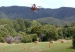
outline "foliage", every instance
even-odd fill
[[[0,21],[0,25],[6,25],[6,24],[10,26],[11,27],[13,27],[13,23],[12,20],[11,20],[7,18],[1,18]]]
[[[20,18],[16,19],[16,20],[20,27],[19,31],[21,31],[25,32],[26,28],[24,22],[24,20]]]
[[[8,30],[5,28],[0,28],[0,37],[5,37],[3,36],[9,35]]]
[[[41,26],[41,23],[39,21],[35,20],[33,20],[31,26],[33,27],[37,26]]]
[[[5,40],[8,44],[12,44],[14,42],[14,38],[11,36],[6,36]]]
[[[17,20],[13,21],[14,27],[14,28],[18,33],[20,29],[21,28],[17,21],[15,21]]]
[[[75,33],[73,36],[73,44],[72,42],[74,49],[75,47]]]
[[[45,34],[44,40],[49,40],[47,41],[52,40],[57,40],[58,38],[58,32],[55,26],[51,25],[47,24],[49,25],[45,25],[44,28],[44,29],[46,36]]]
[[[23,37],[22,41],[23,43],[27,43],[32,42],[32,40],[30,36],[27,35]]]
[[[63,39],[63,33],[62,28],[57,28],[58,33],[59,37],[59,39]]]
[[[37,41],[38,36],[36,35],[38,34],[30,34],[30,38],[31,37],[33,42],[36,41]]]
[[[31,32],[31,33],[35,33],[40,34],[42,33],[42,27],[40,26],[34,26],[36,27],[32,27]]]
[[[72,44],[75,49],[75,28],[74,31],[72,38],[73,38],[72,42],[73,40]]]
[[[19,36],[15,36],[14,39],[15,43],[18,43],[16,44],[20,43],[23,37],[22,35],[17,35]]]
[[[31,25],[32,21],[29,19],[27,19],[24,21],[26,28],[29,28]]]
[[[4,37],[0,37],[0,42],[4,43],[5,41]]]
[[[62,7],[57,9],[49,9],[48,7],[46,10],[45,8],[41,8],[40,12],[38,12],[38,14],[37,13],[33,12],[30,10],[30,7],[22,7],[22,6],[10,6],[10,7],[0,7],[0,18],[5,17],[5,18],[7,17],[7,18],[10,18],[10,19],[15,19],[20,17],[24,19],[28,19],[28,18],[33,20],[33,19],[38,19],[38,18],[46,18],[46,17],[51,17],[56,19],[58,23],[62,24],[65,21],[61,22],[62,21],[62,19],[67,19],[66,21],[73,21],[75,18],[74,18],[74,14],[75,13],[74,10],[75,10],[74,8],[70,8],[70,7]],[[61,20],[57,20],[57,19],[61,19]],[[47,20],[47,21],[51,21],[51,20]],[[52,21],[53,23],[55,20]],[[58,21],[59,21],[59,22]],[[60,22],[61,22],[61,23]]]
[[[47,23],[43,24],[40,22],[36,20],[32,20],[32,21],[29,19],[25,19],[25,20],[21,18],[17,18],[16,20],[12,20],[5,18],[1,18],[3,19],[0,19],[1,20],[0,23],[0,42],[5,42],[6,39],[7,39],[7,42],[11,43],[12,42],[13,44],[13,38],[16,43],[25,42],[23,43],[29,42],[33,42],[37,40],[42,41],[47,41],[60,39],[64,38],[62,39],[72,39],[72,37],[75,33],[75,26],[73,25],[68,25],[68,24],[64,26],[58,26],[58,27],[54,25],[49,24]],[[4,41],[5,36],[6,38],[5,40]],[[11,36],[11,40],[10,38]]]
[[[4,28],[6,28],[8,31],[9,35],[14,36],[18,35],[17,34],[16,30],[8,25],[5,25]]]
[[[55,25],[61,25],[62,26],[66,24],[69,24],[69,22],[58,18],[48,17],[44,18],[40,18],[36,20],[39,21],[43,23],[49,23]]]

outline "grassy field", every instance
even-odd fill
[[[62,43],[59,41],[57,41],[52,44],[50,44],[50,49],[49,46],[49,42],[40,42],[36,44],[34,43],[26,43],[22,44],[24,43],[16,44],[5,44],[7,43],[3,44],[0,44],[0,52],[4,52],[4,47],[6,50],[6,52],[75,52],[75,49],[69,48],[72,46],[72,42],[70,41],[64,42],[66,43]],[[24,46],[26,49],[27,50],[24,50]]]

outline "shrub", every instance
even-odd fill
[[[27,43],[32,42],[32,40],[30,36],[27,35],[23,37],[22,41],[23,43]]]
[[[0,42],[4,43],[5,41],[4,37],[0,37]]]
[[[37,36],[38,38],[37,34],[32,34],[30,35],[33,42],[36,41],[37,41]]]
[[[14,42],[14,38],[11,36],[7,36],[5,39],[8,44],[12,44]]]
[[[15,43],[18,43],[16,44],[20,43],[23,37],[24,36],[19,35],[14,37],[15,41]]]

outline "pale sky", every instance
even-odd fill
[[[67,7],[71,7],[75,8],[75,0],[0,0],[0,7],[3,6],[16,6],[14,5],[19,6],[32,6],[32,4],[36,4],[37,6],[41,6],[45,8],[54,8]]]

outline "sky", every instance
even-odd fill
[[[75,0],[0,0],[0,7],[5,6],[32,6],[32,4],[36,4],[38,6],[42,6],[44,8],[54,8],[67,7],[71,7],[75,8]]]

